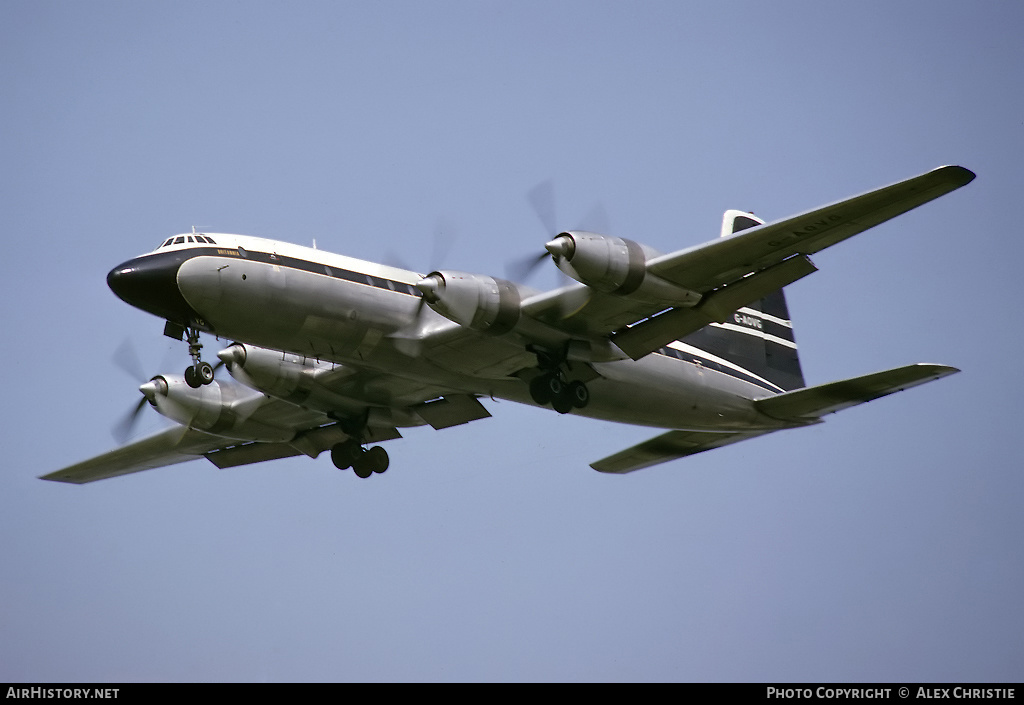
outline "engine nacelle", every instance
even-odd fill
[[[267,399],[256,391],[247,393],[235,386],[226,386],[217,381],[195,388],[190,387],[181,375],[160,375],[140,386],[140,390],[152,406],[162,415],[190,428],[233,439],[272,442],[288,442],[294,437],[294,430],[280,428],[255,421],[250,416]]]
[[[321,369],[331,369],[331,363],[324,363],[302,356],[239,343],[236,343],[216,354],[225,364],[233,377],[248,386],[278,398],[287,398],[300,387],[305,386],[309,373]]]
[[[327,412],[344,413],[348,411],[357,412],[363,409],[353,401],[330,391],[317,381],[317,376],[338,369],[339,365],[298,355],[240,343],[236,343],[217,353],[233,377],[243,384],[270,396],[290,402],[302,407]]]
[[[545,245],[558,267],[572,278],[598,291],[648,302],[657,303],[673,306],[692,306],[700,301],[700,294],[667,281],[649,273],[647,267],[648,258],[657,254],[634,241],[622,238],[611,237],[583,231],[564,232]]]
[[[516,285],[511,282],[489,276],[452,271],[434,271],[415,285],[431,308],[443,316],[464,326],[493,335],[499,335],[513,329],[519,321],[522,297]]]

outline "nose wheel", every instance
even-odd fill
[[[206,362],[200,362],[196,365],[187,367],[184,372],[184,378],[187,384],[193,388],[198,388],[204,385],[210,384],[214,378],[214,371],[212,366]]]
[[[201,350],[203,346],[199,341],[199,331],[189,326],[186,331],[190,354],[193,364],[184,371],[184,378],[189,387],[196,388],[210,384],[214,379],[214,368],[207,362],[201,361]]]

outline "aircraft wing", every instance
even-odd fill
[[[795,216],[749,229],[699,246],[661,257],[649,263],[649,271],[665,279],[697,291],[706,292],[778,263],[794,255],[810,255],[970,183],[976,177],[973,172],[958,166],[944,166],[913,178]]]
[[[178,426],[170,428],[137,441],[120,447],[90,459],[42,476],[41,479],[77,484],[81,484],[193,460],[203,457],[207,453],[234,445],[239,442]]]
[[[913,178],[795,216],[751,228],[729,236],[648,260],[647,272],[705,296],[696,308],[671,308],[593,291],[587,299],[584,284],[574,285],[534,297],[523,304],[524,313],[573,333],[604,336],[615,333],[615,342],[634,360],[713,321],[721,321],[731,312],[815,270],[807,256],[835,244],[963,186],[975,178],[974,173],[960,166],[944,166]],[[635,334],[630,332],[641,322],[648,324],[659,312],[663,316],[671,312],[672,316]]]
[[[332,423],[302,431],[289,443],[246,441],[231,439],[180,426],[173,427],[46,475],[39,479],[78,484],[83,484],[95,481],[205,458],[221,469],[300,455],[315,457],[335,444],[349,438],[336,423]],[[367,428],[366,442],[378,442],[401,437],[397,429],[378,426]]]
[[[221,469],[276,459],[304,455],[312,458],[351,437],[323,414],[305,409],[283,400],[262,397],[257,407],[251,409],[249,418],[279,428],[296,429],[295,437],[288,442],[242,441],[179,426],[173,427],[41,477],[53,481],[81,484],[204,458]],[[399,380],[383,391],[403,390],[413,402],[393,407],[392,411],[421,419],[407,424],[425,423],[439,430],[491,416],[474,395],[447,392],[405,385]],[[369,420],[363,431],[363,442],[376,443],[402,437],[401,433],[385,413],[382,417]],[[333,390],[347,390],[352,380],[326,379]],[[377,375],[354,375],[359,380],[375,379],[382,386],[387,380]]]

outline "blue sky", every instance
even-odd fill
[[[698,681],[1019,681],[1024,673],[1020,423],[1019,225],[1024,147],[1024,10],[1018,3],[586,2],[71,3],[12,0],[0,5],[0,202],[7,231],[2,273],[6,460],[0,484],[0,681],[586,680]],[[963,374],[839,414],[820,427],[774,435],[623,477],[595,474],[587,463],[653,435],[651,430],[560,416],[554,412],[489,402],[493,418],[441,432],[415,428],[389,447],[392,469],[365,482],[320,460],[294,459],[227,471],[199,462],[81,487],[42,482],[35,477],[111,448],[110,429],[137,399],[137,384],[113,363],[116,347],[130,339],[150,373],[184,369],[186,350],[161,335],[162,322],[119,301],[104,285],[108,269],[191,227],[274,237],[377,261],[396,256],[423,271],[437,265],[501,275],[507,262],[537,250],[547,238],[525,195],[545,178],[555,181],[560,227],[575,227],[599,203],[612,233],[669,251],[713,239],[727,207],[776,219],[941,166],[960,163],[979,174],[970,186],[814,257],[820,271],[787,290],[805,375],[812,385],[918,361],[957,365]],[[438,222],[453,243],[442,263],[432,262]]]

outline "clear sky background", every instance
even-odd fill
[[[1021,195],[1024,191],[1024,5],[1017,2],[185,2],[57,2],[8,0],[0,5],[0,204],[3,221],[3,468],[0,477],[0,681],[446,680],[1020,681],[1024,675],[1021,421]],[[811,385],[923,360],[961,367],[956,376],[835,415],[819,427],[777,434],[622,477],[596,474],[587,463],[654,435],[655,430],[591,421],[503,402],[487,402],[494,418],[447,430],[413,429],[388,447],[393,467],[367,481],[304,457],[221,472],[204,460],[82,487],[44,482],[35,477],[114,447],[110,430],[138,399],[137,383],[113,363],[114,350],[130,339],[149,374],[185,369],[186,346],[161,336],[162,322],[119,301],[104,284],[111,267],[191,228],[274,237],[377,261],[396,257],[425,272],[436,265],[502,275],[506,262],[539,250],[547,236],[525,196],[538,182],[554,179],[561,228],[575,227],[597,203],[607,212],[608,231],[668,252],[715,238],[725,208],[751,210],[770,221],[942,166],[961,163],[979,174],[974,184],[814,257],[820,271],[787,289],[806,378]],[[452,246],[438,264],[433,235],[440,221]],[[162,427],[149,409],[141,433]]]

